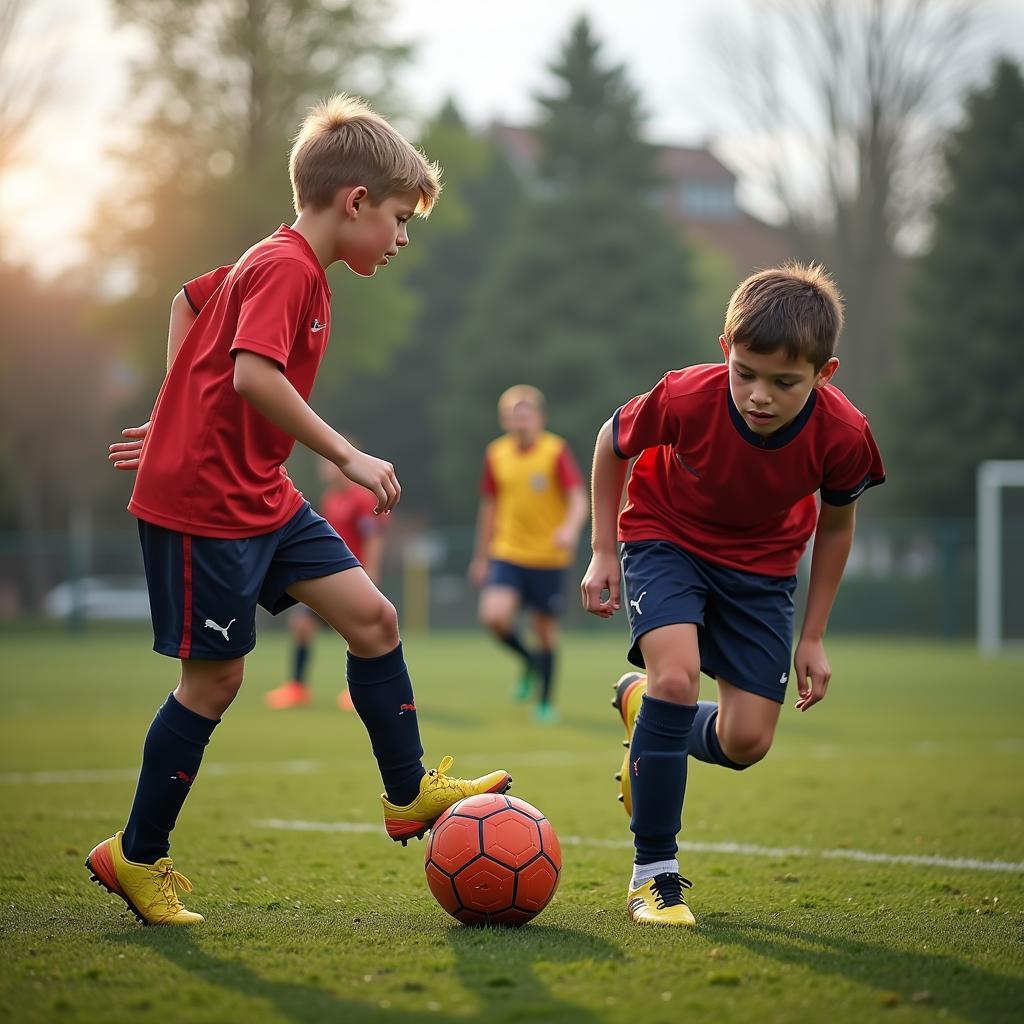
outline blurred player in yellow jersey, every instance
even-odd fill
[[[522,671],[516,695],[519,700],[528,700],[535,682],[538,690],[537,720],[548,724],[558,718],[551,700],[559,617],[564,607],[565,570],[574,560],[580,532],[589,511],[581,473],[565,440],[545,430],[544,395],[531,385],[516,385],[504,391],[498,402],[499,421],[506,433],[489,444],[485,453],[475,550],[469,573],[473,583],[481,588],[479,615],[481,622],[505,645],[522,659]],[[516,625],[519,610],[529,608],[538,645],[534,651],[523,644]]]

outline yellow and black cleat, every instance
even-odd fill
[[[674,871],[656,876],[636,889],[630,889],[627,898],[627,911],[633,923],[695,928],[696,922],[683,896],[683,890],[692,887],[692,883]]]
[[[647,677],[640,673],[630,672],[623,675],[613,686],[614,694],[612,705],[620,715],[626,731],[626,737],[622,744],[626,749],[620,771],[616,774],[615,779],[620,785],[620,792],[617,799],[622,802],[627,815],[631,815],[631,794],[629,778],[629,749],[636,717],[640,709],[647,686]]]
[[[190,925],[204,923],[202,915],[186,910],[177,895],[178,889],[191,893],[192,885],[186,877],[174,870],[171,858],[163,857],[153,865],[128,861],[124,856],[122,844],[123,832],[118,832],[115,836],[97,845],[88,855],[85,864],[95,882],[124,901],[132,913],[145,925]]]
[[[445,756],[438,768],[426,772],[420,782],[420,791],[416,799],[404,807],[393,804],[382,794],[386,832],[393,840],[402,842],[404,847],[411,838],[421,839],[444,811],[460,800],[470,796],[488,793],[505,793],[510,787],[513,779],[507,772],[500,770],[475,779],[468,780],[449,777],[446,773],[453,763],[452,756]]]

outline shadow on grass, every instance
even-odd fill
[[[391,989],[379,990],[373,1001],[348,997],[343,991],[352,980],[339,976],[334,987],[303,979],[285,980],[261,974],[242,960],[219,956],[201,944],[202,932],[195,929],[145,929],[107,934],[106,941],[129,949],[142,948],[162,957],[205,986],[214,986],[242,998],[259,1000],[278,1014],[299,1024],[367,1021],[410,1022],[457,1020],[461,1024],[496,1024],[521,1021],[555,1021],[568,1024],[589,1024],[599,1019],[590,1012],[555,998],[535,970],[536,963],[555,964],[561,973],[583,972],[594,959],[613,959],[619,950],[599,939],[570,929],[541,927],[477,929],[453,925],[444,934],[454,957],[454,976],[446,985],[459,985],[479,1003],[479,1009],[450,1017],[426,1004],[413,1010],[379,1006],[379,998],[386,998]],[[188,993],[178,1008],[187,1020]],[[201,990],[195,989],[191,998],[199,999]],[[421,967],[422,953],[413,953]],[[224,1019],[230,1019],[231,1012],[226,1006]],[[207,989],[202,1000],[209,1008]]]
[[[833,974],[878,990],[881,998],[891,994],[908,1004],[916,993],[927,993],[928,1004],[981,1024],[992,1024],[1018,1019],[1024,1004],[1024,983],[1021,979],[994,973],[948,954],[908,951],[858,940],[851,937],[751,921],[718,919],[711,917],[701,921],[700,932],[715,942],[738,945],[756,954],[820,974]]]
[[[601,1019],[590,1010],[561,1000],[554,996],[536,969],[538,964],[544,965],[545,973],[563,980],[574,975],[585,978],[596,961],[622,961],[619,948],[596,936],[568,928],[528,925],[521,928],[502,928],[486,929],[451,927],[445,936],[454,955],[456,973],[463,987],[477,997],[482,1009],[471,1019],[492,1024],[522,1021],[549,1021],[570,1024],[587,1024]]]

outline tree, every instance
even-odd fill
[[[975,57],[970,41],[977,4],[966,0],[775,0],[751,6],[748,29],[731,23],[724,43],[715,48],[731,88],[731,105],[759,143],[743,155],[750,174],[771,197],[804,256],[823,260],[836,276],[847,302],[847,324],[841,349],[841,387],[862,407],[872,412],[878,385],[889,369],[902,275],[899,239],[918,230],[930,196],[934,150],[947,114]]]
[[[17,160],[22,146],[41,110],[53,98],[57,85],[53,64],[59,55],[58,42],[40,32],[41,26],[26,19],[27,6],[24,0],[4,0],[0,7],[0,65],[3,69],[0,79],[0,176]]]
[[[472,297],[468,316],[448,352],[442,407],[442,455],[450,515],[463,523],[472,516],[483,445],[496,433],[496,400],[513,383],[532,383],[549,397],[552,429],[566,436],[581,461],[586,462],[599,426],[625,399],[652,386],[665,371],[702,357],[693,323],[690,253],[662,221],[651,194],[655,179],[652,148],[642,140],[640,104],[621,67],[605,66],[587,20],[576,22],[553,71],[554,88],[539,100],[545,115],[536,132],[542,148],[539,174],[504,246],[496,255]]]
[[[24,582],[30,607],[36,608],[47,588],[55,582],[51,574],[56,561],[45,542],[46,533],[66,530],[72,510],[89,505],[114,474],[104,471],[104,445],[109,435],[109,406],[118,385],[111,364],[98,339],[84,329],[84,301],[54,284],[42,285],[25,270],[0,264],[0,306],[4,311],[0,343],[0,527],[17,529],[24,558]]]
[[[977,463],[984,459],[1021,458],[1024,435],[1024,350],[1021,339],[1024,310],[1024,191],[1021,187],[1021,169],[1024,165],[1024,82],[1020,66],[1006,59],[997,62],[990,83],[968,96],[965,122],[950,138],[945,149],[946,191],[934,210],[935,226],[931,247],[918,266],[912,291],[912,323],[901,351],[900,374],[888,393],[892,443],[890,474],[900,509],[919,514],[970,517],[974,510],[974,482]]]
[[[53,34],[44,31],[46,19],[51,13],[36,7],[30,12],[24,0],[0,0],[0,180],[18,165],[34,129],[47,106],[53,101],[60,87],[57,69],[60,65],[61,44]],[[4,238],[0,228],[0,246]]]

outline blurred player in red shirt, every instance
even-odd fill
[[[329,460],[320,457],[318,461],[318,474],[324,486],[319,510],[321,515],[339,534],[359,561],[365,573],[375,584],[379,584],[383,542],[382,534],[388,519],[374,515],[376,500],[371,492],[354,484]],[[300,603],[291,614],[290,627],[293,641],[291,678],[283,684],[265,695],[265,702],[271,709],[285,709],[307,705],[312,700],[307,678],[312,645],[322,618],[307,606]],[[338,704],[343,711],[355,710],[347,687],[339,693]],[[359,448],[359,442],[349,434],[349,440]]]

